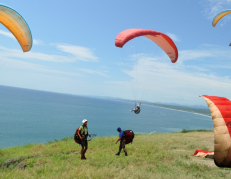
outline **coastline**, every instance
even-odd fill
[[[156,105],[150,104],[145,104],[148,105],[153,106],[161,108],[163,108],[171,110],[175,110],[183,112],[191,113],[204,116],[209,117],[211,117],[211,115],[208,115],[200,113],[193,112],[189,111],[176,109],[167,107],[164,107]]]
[[[166,106],[162,104],[161,105],[161,106],[157,104],[145,103],[146,102],[142,103],[142,105],[146,105],[151,106],[162,108],[173,110],[175,110],[183,112],[191,113],[204,116],[209,117],[211,117],[211,114],[208,114],[196,112],[191,111],[182,109],[178,109]],[[117,99],[114,101],[120,101],[129,103],[133,103],[135,102],[125,100]],[[201,109],[199,108],[194,108],[197,109]],[[180,106],[178,107],[183,107],[181,106]],[[193,109],[192,107],[191,109]]]

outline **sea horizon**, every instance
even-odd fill
[[[92,98],[105,100],[120,101],[121,101],[134,104],[134,102],[135,100],[121,98],[117,97],[104,96],[90,95],[82,95],[67,93],[56,92],[43,90],[33,89],[18,87],[12,86],[0,85],[0,87],[6,87],[20,89],[30,90],[35,91],[42,92],[53,93],[65,95],[78,96]],[[163,103],[157,102],[143,101],[142,104],[147,105],[163,108],[165,108],[173,110],[177,110],[179,111],[192,113],[207,116],[212,116],[209,114],[210,115],[206,115],[203,113],[191,111],[186,110],[182,109],[177,109],[173,107],[174,108],[169,107],[170,105],[172,106],[181,107],[185,107],[185,105],[179,104],[175,103],[175,105],[171,103]],[[193,107],[196,105],[186,105],[188,107],[192,109],[203,109],[206,107],[208,112],[210,113],[209,108],[208,110],[207,106],[198,105],[197,107]],[[140,101],[138,100],[136,100],[136,101]]]

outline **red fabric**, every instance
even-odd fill
[[[118,34],[115,40],[115,44],[116,46],[121,48],[130,40],[136,37],[150,35],[153,37],[159,38],[157,37],[160,36],[161,36],[165,39],[162,39],[161,44],[162,47],[161,48],[165,51],[172,61],[172,63],[175,63],[177,61],[178,57],[178,51],[176,46],[170,37],[169,37],[165,34],[164,33],[152,30],[142,29],[127,29]],[[174,51],[175,55],[174,53],[175,58],[173,60],[171,57],[171,51]],[[168,48],[168,45],[170,45],[171,49]],[[159,44],[158,44],[159,46],[161,45]],[[148,36],[147,38],[149,38]]]
[[[226,98],[222,97],[212,96],[202,95],[205,97],[211,100],[216,106],[219,110],[225,122],[231,138],[231,101]]]
[[[115,45],[118,47],[123,47],[125,43],[132,39],[136,37],[147,35],[163,35],[161,34],[166,35],[162,33],[157,31],[142,29],[128,29],[126,30],[125,30],[118,34],[115,41]]]
[[[126,144],[127,144],[133,141],[134,136],[134,132],[131,130],[125,130],[124,133],[125,134]]]
[[[201,152],[206,153],[210,153],[215,151],[208,151],[200,150],[196,150],[194,154],[191,156],[195,156],[197,153]]]

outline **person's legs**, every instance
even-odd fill
[[[121,142],[120,140],[119,152],[116,153],[116,155],[120,155],[120,154],[122,147]]]
[[[125,153],[125,156],[127,156],[127,152],[125,148],[126,140],[125,139],[121,141],[121,149],[122,147]]]
[[[125,156],[127,156],[127,152],[125,148],[123,148],[124,152],[125,152]]]
[[[88,146],[85,146],[85,148],[83,152],[83,156],[85,160],[86,159],[85,154],[88,148]]]
[[[81,159],[84,159],[84,146],[82,144],[81,155]]]
[[[86,143],[84,139],[81,141],[82,150],[81,148],[81,157],[82,161],[84,159],[86,159],[84,153],[85,155],[86,149]]]
[[[119,154],[121,152],[122,146],[120,144],[119,149]]]

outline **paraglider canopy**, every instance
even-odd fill
[[[23,51],[24,52],[29,52],[32,46],[32,35],[28,25],[24,19],[17,11],[10,7],[2,4],[0,4],[0,23],[2,23],[15,37],[19,43]]]
[[[226,98],[222,97],[204,95],[202,97],[204,98],[207,103],[210,110],[213,121],[214,129],[215,140],[214,147],[214,158],[215,164],[219,167],[226,167],[231,168],[231,101]]]
[[[165,52],[164,56],[168,55],[172,63],[176,62],[178,58],[178,51],[176,46],[172,39],[164,33],[152,30],[144,29],[132,29],[128,29],[121,32],[116,36],[115,42],[115,46],[121,48],[122,59],[127,60],[128,64],[132,66],[132,71],[125,70],[124,72],[133,78],[129,81],[131,88],[131,90],[134,96],[135,105],[137,101],[142,102],[148,94],[150,92],[155,88],[155,76],[154,75],[156,71],[155,64],[158,59],[165,60],[165,57],[161,58],[157,57],[157,53],[161,52]],[[137,115],[141,110],[136,110],[132,108],[131,112],[134,111]],[[154,50],[156,46],[158,50]]]
[[[122,48],[128,41],[132,39],[140,36],[144,36],[148,38],[154,42],[161,48],[162,48],[169,57],[171,59],[172,63],[175,63],[177,61],[178,57],[178,51],[176,46],[170,37],[169,37],[165,34],[164,33],[152,30],[142,29],[128,29],[123,31],[118,34],[115,40],[115,45]]]
[[[229,9],[227,10],[222,11],[215,16],[212,22],[213,27],[215,27],[218,21],[223,17],[230,13],[231,13],[231,10]]]

